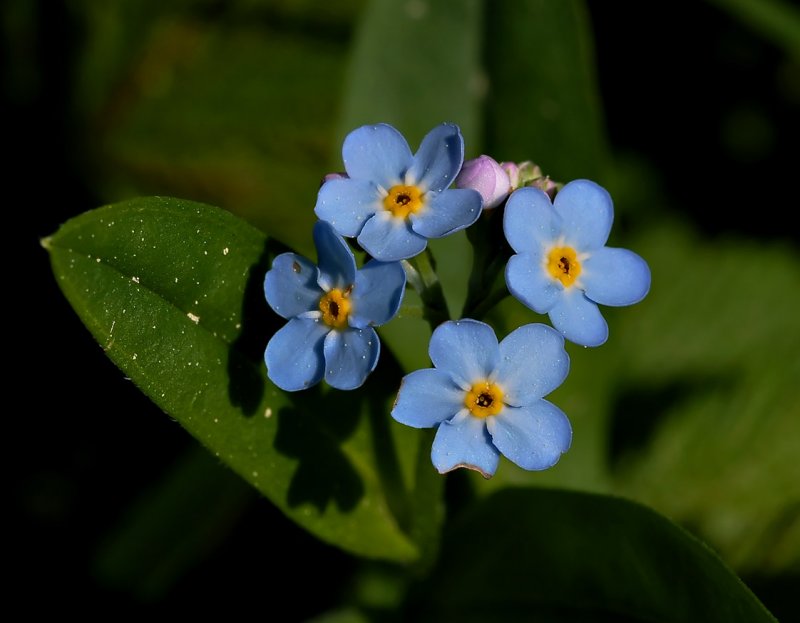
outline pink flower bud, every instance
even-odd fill
[[[479,192],[483,201],[483,209],[493,209],[502,203],[511,191],[511,182],[508,174],[495,160],[488,156],[482,155],[477,158],[465,161],[461,170],[455,180],[455,187],[473,189]]]

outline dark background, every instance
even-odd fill
[[[12,578],[10,600],[26,605],[27,611],[91,612],[113,607],[133,612],[172,607],[186,613],[217,609],[261,612],[267,602],[280,604],[297,585],[306,588],[308,599],[290,603],[292,620],[301,620],[328,608],[359,589],[348,582],[356,561],[308,535],[226,471],[208,462],[210,477],[229,480],[233,493],[222,516],[203,524],[202,548],[170,562],[161,585],[150,586],[103,568],[103,552],[126,525],[126,519],[159,485],[162,475],[196,445],[180,426],[153,406],[104,356],[60,293],[38,239],[55,231],[64,220],[106,202],[82,157],[92,139],[76,121],[73,105],[74,64],[83,41],[81,25],[62,3],[38,1],[22,32],[7,24],[2,99],[7,169],[4,204],[11,226],[6,228],[6,275],[13,275],[6,299],[13,382],[6,386],[7,396],[22,394],[22,406],[6,408],[12,426],[5,438],[10,479],[10,556],[3,557]],[[706,3],[590,3],[599,80],[611,146],[622,166],[641,169],[647,181],[657,184],[665,202],[709,236],[741,235],[765,241],[795,242],[796,199],[791,193],[799,159],[800,64],[743,23]],[[790,590],[797,578],[743,578],[781,621],[800,615]],[[345,42],[353,33],[344,26],[335,35]],[[198,515],[207,517],[209,510],[196,500]],[[165,527],[162,546],[173,537]]]

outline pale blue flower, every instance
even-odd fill
[[[499,343],[492,328],[483,322],[466,319],[446,322],[435,328],[429,344],[429,355],[435,367],[414,371],[404,377],[392,413],[395,420],[416,428],[438,427],[432,449],[432,462],[439,472],[444,473],[460,467],[476,470],[488,478],[495,474],[501,453],[525,470],[543,470],[555,464],[571,444],[571,426],[565,414],[557,407],[543,398],[563,383],[569,369],[569,358],[564,348],[564,338],[551,327],[541,324],[529,324],[518,328]]]
[[[474,190],[449,188],[462,166],[464,155],[464,142],[458,126],[450,122],[436,127],[425,136],[416,154],[412,153],[404,137],[391,125],[381,124],[359,127],[346,137],[342,150],[346,176],[326,180],[319,190],[315,212],[320,219],[329,222],[341,236],[356,237],[362,248],[374,258],[383,261],[394,261],[413,257],[425,249],[428,239],[443,237],[471,225],[481,214],[481,196]]]
[[[620,306],[631,305],[643,299],[650,289],[651,275],[647,263],[638,255],[630,250],[605,246],[613,221],[613,205],[609,194],[596,183],[586,180],[576,180],[567,184],[557,193],[554,201],[542,190],[526,187],[513,192],[506,203],[504,218],[505,236],[516,254],[509,259],[505,274],[506,283],[511,294],[537,313],[548,314],[553,326],[571,341],[584,346],[599,346],[608,339],[608,326],[597,305]]]
[[[287,391],[301,390],[316,384],[323,378],[334,388],[349,390],[361,386],[378,361],[380,346],[378,336],[373,327],[386,323],[395,316],[401,303],[406,281],[405,273],[399,262],[383,263],[372,259],[357,271],[354,257],[347,244],[328,224],[320,221],[315,226],[313,232],[318,258],[318,267],[304,257],[287,252],[276,257],[264,283],[265,296],[272,309],[288,321],[269,341],[265,353],[268,376],[277,386]]]

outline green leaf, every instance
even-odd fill
[[[552,2],[544,0],[523,1],[487,4],[487,26],[485,53],[490,83],[486,123],[488,153],[499,160],[532,160],[543,168],[544,173],[561,182],[581,177],[601,180],[608,163],[600,101],[596,84],[591,29],[584,3],[579,0]]]
[[[646,507],[618,498],[554,490],[509,489],[482,500],[477,506],[464,513],[447,531],[441,561],[411,612],[408,620],[441,621],[534,621],[561,623],[582,621],[752,623],[776,621],[747,587],[731,572],[712,550],[682,529]]]
[[[800,534],[797,529],[800,500],[800,481],[797,477],[797,441],[800,437],[800,363],[796,347],[800,340],[797,311],[800,307],[800,258],[795,248],[743,240],[705,240],[677,224],[662,223],[631,243],[650,261],[654,284],[648,298],[631,310],[613,310],[609,317],[621,362],[610,409],[609,425],[616,490],[637,499],[686,524],[710,542],[737,571],[771,574],[797,569],[800,564]]]
[[[409,561],[417,557],[417,549],[398,525],[383,490],[384,475],[376,466],[376,410],[386,409],[386,397],[367,392],[326,392],[319,387],[287,396],[267,381],[262,356],[268,337],[282,322],[268,309],[263,296],[263,277],[278,246],[257,230],[223,210],[191,202],[165,198],[140,198],[88,212],[65,223],[55,235],[43,241],[59,284],[70,303],[108,355],[140,389],[215,454],[295,520],[323,540],[363,556]],[[385,356],[375,374],[397,375],[390,357]],[[371,386],[382,388],[380,379]]]
[[[385,122],[394,125],[408,140],[413,150],[427,132],[441,122],[459,123],[467,145],[475,145],[479,139],[479,100],[485,89],[485,79],[479,65],[481,5],[477,0],[456,0],[452,2],[396,2],[392,0],[372,0],[365,9],[355,39],[349,71],[340,128],[341,138],[356,127],[370,123]]]
[[[776,44],[782,46],[786,52],[796,58],[800,59],[800,12],[796,5],[780,0],[710,0],[711,3],[739,18],[744,25],[758,32]]]

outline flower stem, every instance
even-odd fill
[[[506,264],[511,252],[502,230],[503,207],[498,207],[483,214],[477,223],[467,230],[467,236],[473,247],[473,262],[468,284],[468,292],[461,314],[462,318],[468,317],[479,320],[496,304],[508,294],[504,286],[498,289],[496,283]]]
[[[469,314],[465,313],[465,317],[469,317],[477,319],[481,319],[496,305],[508,296],[509,292],[506,288],[496,289],[496,290],[481,300],[470,310]]]
[[[423,304],[422,316],[427,320],[433,330],[441,323],[450,319],[450,315],[440,282],[435,269],[435,263],[430,249],[426,248],[423,252],[412,258],[403,262],[408,281],[418,292]]]

